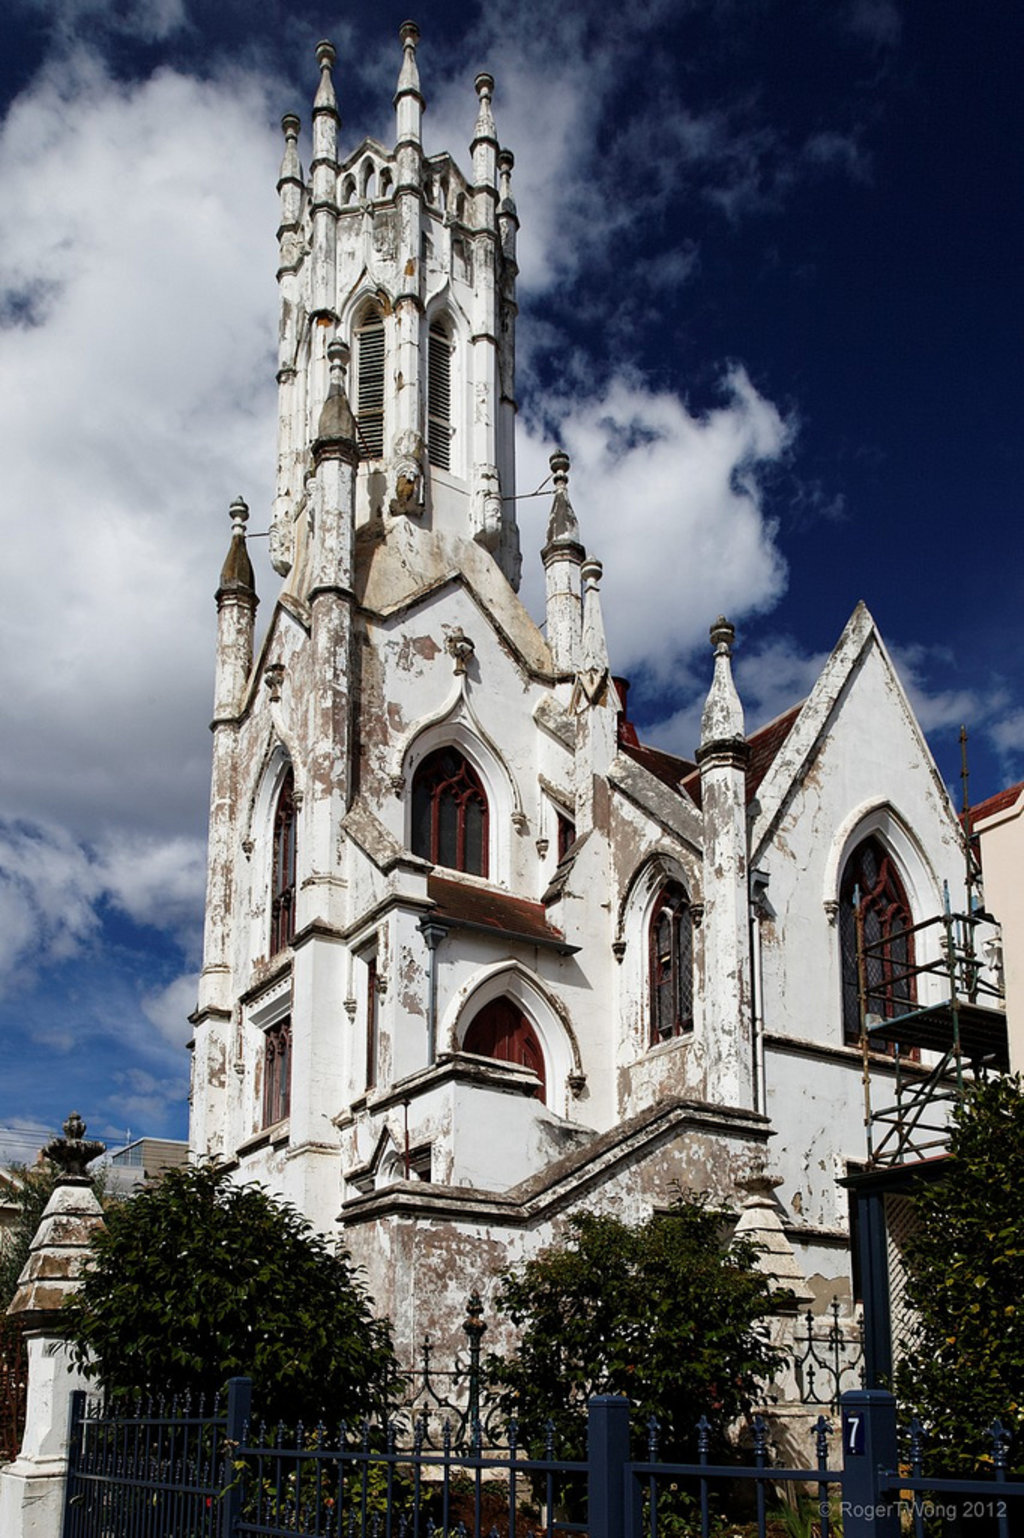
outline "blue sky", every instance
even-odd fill
[[[632,709],[651,741],[689,753],[709,672],[707,625],[722,609],[738,624],[737,678],[753,726],[804,695],[858,599],[868,601],[904,677],[948,784],[957,782],[959,723],[968,724],[975,799],[1024,775],[1020,502],[1024,127],[1018,87],[1024,20],[1016,0],[679,0],[443,6],[419,5],[427,149],[451,148],[467,163],[477,69],[495,74],[498,134],[517,156],[513,185],[521,216],[520,492],[537,487],[559,439],[573,456],[572,494],[587,546],[605,562],[603,594],[615,667],[633,678]],[[7,0],[0,72],[0,440],[4,445],[4,749],[0,799],[0,1155],[27,1156],[74,1105],[99,1135],[185,1135],[188,1024],[200,947],[215,589],[233,495],[246,495],[256,532],[266,527],[274,452],[275,192],[282,112],[297,109],[308,126],[317,38],[336,41],[343,145],[392,134],[403,6],[187,0]],[[527,600],[536,607],[545,499],[521,503]],[[264,560],[258,575],[265,619],[275,586]]]

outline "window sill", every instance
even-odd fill
[[[236,1157],[243,1158],[268,1145],[278,1148],[288,1142],[290,1134],[290,1120],[285,1118],[262,1129],[239,1145],[236,1150]]]

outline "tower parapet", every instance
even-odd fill
[[[475,81],[478,103],[468,176],[448,152],[424,156],[421,137],[424,102],[417,63],[418,28],[410,21],[401,27],[402,59],[394,98],[396,139],[392,148],[368,137],[347,153],[339,145],[339,114],[332,73],[336,52],[328,41],[317,45],[320,80],[314,101],[310,177],[304,178],[298,152],[299,122],[292,114],[284,119],[285,149],[278,186],[281,199],[280,256],[279,455],[270,555],[278,572],[287,576],[295,559],[295,525],[302,515],[317,425],[329,385],[328,346],[337,337],[351,349],[350,391],[359,455],[355,523],[383,525],[405,515],[446,536],[470,538],[489,550],[513,586],[518,586],[520,558],[514,511],[514,348],[517,215],[510,191],[512,155],[499,149],[492,107],[493,77],[481,73]]]

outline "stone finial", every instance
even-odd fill
[[[60,1183],[69,1183],[79,1181],[89,1182],[86,1166],[106,1151],[106,1145],[100,1141],[85,1139],[86,1125],[77,1111],[72,1111],[62,1128],[64,1136],[53,1139],[43,1150],[44,1155],[61,1170]]]
[[[742,706],[733,680],[731,668],[731,650],[736,630],[723,615],[719,617],[710,628],[710,636],[714,651],[714,675],[701,717],[701,747],[706,748],[713,743],[744,739],[744,718]]]
[[[328,40],[321,40],[316,46],[316,60],[321,72],[320,79],[314,101],[314,114],[325,112],[337,114],[337,102],[333,84],[332,72],[336,59],[336,51],[333,43]]]
[[[547,538],[542,558],[548,557],[555,547],[579,546],[579,525],[568,495],[569,456],[562,450],[556,450],[550,457],[549,462],[554,482],[554,494],[547,532]],[[583,549],[579,547],[579,557],[583,558]],[[589,563],[597,566],[600,573],[599,563]]]
[[[345,375],[350,357],[350,347],[341,338],[335,337],[328,346],[327,353],[330,370],[330,379],[328,393],[320,414],[317,433],[317,443],[344,443],[356,447],[356,424],[345,392]]]
[[[497,144],[496,128],[491,105],[495,79],[488,73],[482,72],[475,75],[474,86],[480,102],[471,149],[480,141],[492,141]]]
[[[396,90],[396,98],[410,92],[420,95],[420,82],[416,57],[416,48],[420,38],[420,30],[414,21],[406,20],[399,29],[399,36],[403,46],[403,58]]]
[[[61,1307],[66,1297],[77,1289],[95,1230],[103,1226],[103,1216],[86,1166],[106,1150],[102,1142],[85,1138],[86,1126],[78,1112],[72,1112],[63,1126],[63,1136],[53,1139],[42,1152],[61,1170],[35,1234],[13,1298],[6,1312],[30,1327],[39,1327]]]
[[[291,257],[290,242],[300,218],[304,187],[302,171],[297,145],[300,128],[300,119],[294,114],[289,113],[284,116],[281,123],[285,144],[277,184],[281,208],[281,223],[279,231],[283,262]]]
[[[603,685],[609,669],[609,661],[599,593],[599,584],[603,575],[603,565],[593,557],[583,561],[580,573],[583,585],[582,661],[581,680],[592,703],[598,703],[603,693]]]
[[[239,494],[232,503],[229,512],[232,524],[229,550],[221,571],[218,596],[231,592],[251,594],[255,598],[255,582],[253,568],[248,554],[245,533],[245,528],[249,515],[249,509],[243,498]]]

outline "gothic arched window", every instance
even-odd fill
[[[892,855],[877,837],[867,837],[853,850],[845,865],[840,886],[839,925],[842,971],[843,1029],[846,1043],[858,1043],[861,1030],[856,912],[855,899],[859,900],[863,923],[865,954],[866,1012],[884,1019],[904,1014],[916,1004],[916,991],[911,973],[914,961],[911,911],[906,891]]]
[[[263,1097],[263,1126],[272,1126],[288,1117],[290,1108],[291,1044],[291,1019],[287,1017],[268,1029],[265,1035]]]
[[[363,316],[355,331],[357,423],[361,450],[369,458],[381,458],[384,452],[385,334],[383,317],[377,309],[369,309]]]
[[[412,795],[412,829],[411,846],[414,853],[436,864],[482,877],[488,875],[488,810],[486,797],[479,777],[462,753],[453,747],[446,747],[429,754],[415,772]]]
[[[682,886],[670,881],[660,890],[652,912],[649,931],[650,975],[650,1040],[652,1045],[690,1031],[693,1027],[693,923],[689,900]]]
[[[296,841],[296,812],[293,771],[289,767],[280,788],[275,808],[273,828],[273,861],[272,865],[270,954],[275,955],[290,943],[295,931]]]
[[[463,1050],[500,1061],[519,1064],[531,1069],[541,1081],[535,1097],[544,1101],[546,1078],[543,1052],[533,1025],[514,1001],[502,996],[483,1006],[468,1028],[463,1043]]]
[[[428,459],[430,464],[445,470],[450,469],[451,453],[451,339],[446,323],[438,318],[430,323],[428,338]]]

